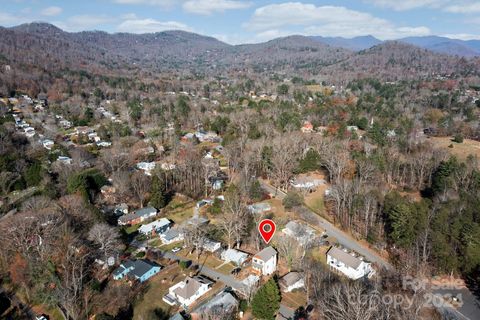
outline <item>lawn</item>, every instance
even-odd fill
[[[171,307],[162,300],[163,296],[168,292],[169,287],[184,279],[183,270],[182,272],[178,266],[176,266],[166,271],[163,270],[157,275],[148,280],[148,286],[144,294],[140,296],[134,305],[134,315],[133,319],[143,320],[144,319],[150,319],[151,312],[156,309],[159,308],[169,313],[174,313],[177,307]]]
[[[325,215],[324,197],[325,191],[328,188],[327,185],[322,185],[317,188],[314,192],[310,193],[305,196],[305,203],[311,210],[320,215],[323,216]]]
[[[174,221],[177,225],[182,223],[192,217],[194,212],[195,202],[192,200],[188,200],[182,197],[182,198],[178,197],[174,197],[174,199],[170,202],[168,206],[163,209],[163,212],[166,217]]]
[[[233,264],[229,263],[224,264],[224,262],[210,253],[204,253],[200,255],[199,261],[197,261],[197,257],[196,252],[192,252],[194,253],[190,255],[188,250],[183,250],[176,254],[199,264],[206,266],[217,271],[228,275],[235,267]]]
[[[451,137],[431,137],[426,141],[430,141],[435,147],[446,150],[448,152],[452,155],[456,156],[459,160],[465,160],[469,155],[473,155],[480,158],[480,142],[475,140],[465,139],[463,143],[457,143],[453,142]],[[448,148],[451,144],[454,148]]]
[[[282,292],[282,303],[286,306],[295,310],[299,308],[301,306],[305,306],[307,302],[306,295],[306,293],[302,290],[294,290],[293,292],[289,292],[289,293]]]

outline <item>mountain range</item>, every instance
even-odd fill
[[[408,37],[396,40],[397,41],[413,45],[422,48],[430,50],[434,52],[452,55],[456,55],[466,57],[471,57],[480,56],[480,40],[465,40],[453,39],[445,37],[435,36],[425,36],[421,37]],[[336,47],[339,47],[355,51],[364,50],[385,42],[372,36],[361,36],[352,38],[332,37],[311,36],[310,38],[316,41]]]
[[[225,75],[231,72],[256,72],[300,74],[306,77],[315,76],[338,84],[356,77],[377,77],[385,80],[416,79],[434,74],[444,74],[475,75],[480,73],[480,58],[465,59],[465,55],[472,58],[480,48],[479,42],[463,42],[455,40],[445,43],[445,38],[434,37],[422,38],[407,38],[400,41],[381,41],[371,36],[350,39],[300,36],[290,36],[255,44],[231,45],[210,37],[182,31],[167,31],[147,34],[109,33],[98,31],[88,31],[73,33],[66,32],[53,25],[45,23],[31,23],[9,28],[0,28],[0,66],[9,64],[15,73],[0,73],[0,80],[12,87],[31,87],[53,82],[67,72],[87,72],[100,75],[129,76],[137,73],[150,74],[157,72],[188,72],[218,75]],[[458,55],[445,54],[447,50]]]

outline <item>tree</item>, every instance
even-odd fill
[[[274,279],[270,279],[257,291],[252,300],[251,306],[252,308],[252,313],[255,318],[263,320],[271,320],[275,319],[277,311],[278,311],[280,304],[281,297],[278,285]]]
[[[249,218],[244,201],[241,196],[238,188],[234,185],[231,185],[227,191],[223,205],[223,215],[219,219],[219,226],[226,237],[229,248],[231,248],[233,243],[239,244],[248,226]]]
[[[289,91],[289,86],[286,84],[282,84],[277,87],[277,93],[280,95],[286,95]]]
[[[151,188],[150,195],[151,193],[150,201],[151,205],[156,208],[159,209],[165,207],[168,201],[167,198],[167,194],[165,189],[165,185],[156,174],[152,177]]]
[[[303,196],[299,193],[294,191],[289,191],[285,197],[282,202],[285,208],[289,210],[302,205],[304,202]]]
[[[101,259],[105,262],[107,262],[107,259],[115,254],[119,248],[120,245],[119,236],[116,228],[112,227],[105,223],[100,223],[94,225],[90,230],[88,234],[88,239],[98,245],[99,249],[101,253]]]
[[[460,133],[459,133],[455,135],[453,139],[453,142],[458,143],[463,143],[464,139],[463,135]]]
[[[136,172],[131,175],[131,184],[132,190],[139,203],[139,207],[143,208],[145,200],[147,196],[147,192],[149,191],[150,180],[148,176],[147,176],[143,173],[139,171]]]

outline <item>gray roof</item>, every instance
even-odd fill
[[[149,271],[154,267],[160,267],[156,263],[145,260],[137,260],[133,262],[134,264],[134,268],[130,273],[136,277],[139,278]]]
[[[184,280],[185,284],[183,287],[179,287],[174,290],[175,294],[185,299],[189,299],[190,298],[199,290],[203,283],[198,278],[194,277],[195,278],[188,277]]]
[[[289,273],[283,276],[280,281],[283,284],[288,287],[295,284],[296,283],[300,280],[302,279],[302,277],[300,273],[296,272],[289,272]]]
[[[180,235],[180,231],[177,229],[171,229],[163,233],[162,237],[167,241],[174,239]]]
[[[231,293],[223,291],[217,295],[207,303],[196,310],[192,313],[207,313],[213,310],[218,309],[225,310],[229,311],[238,306],[239,302]]]
[[[155,208],[151,207],[147,207],[145,208],[139,209],[135,211],[132,213],[121,216],[119,219],[122,222],[127,222],[138,218],[144,216],[149,215],[153,213],[156,213],[157,211]]]
[[[277,252],[273,247],[270,246],[265,248],[256,254],[255,257],[260,259],[265,262],[269,260],[274,256],[276,256]]]
[[[327,254],[348,266],[354,269],[357,269],[360,265],[362,261],[358,258],[336,247],[331,247],[327,253]]]

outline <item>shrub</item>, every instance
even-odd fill
[[[464,139],[463,135],[459,133],[455,135],[453,139],[453,142],[458,143],[463,143]]]
[[[298,206],[301,206],[304,202],[303,196],[300,193],[296,192],[288,192],[286,196],[283,200],[283,204],[286,209],[291,209]]]

